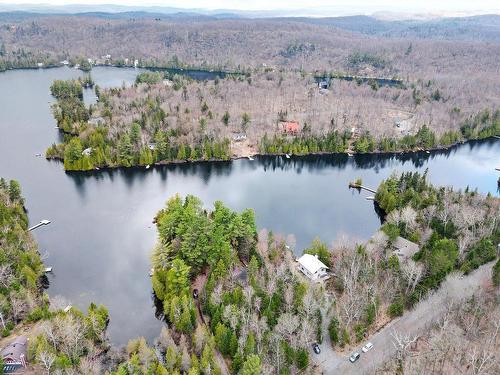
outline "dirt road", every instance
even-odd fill
[[[373,374],[382,364],[395,355],[396,349],[393,343],[393,332],[399,332],[412,335],[423,335],[445,312],[450,303],[456,303],[473,295],[475,291],[490,280],[493,263],[482,266],[468,276],[462,277],[456,274],[450,275],[438,290],[427,298],[419,303],[413,310],[406,313],[400,318],[394,320],[368,340],[374,344],[374,348],[364,355],[361,351],[362,342],[357,351],[361,354],[361,358],[353,364],[348,361],[348,357],[340,355],[332,349],[328,340],[324,340],[324,344],[321,347],[322,351],[320,355],[312,354],[313,360],[322,367],[324,374],[357,374]]]

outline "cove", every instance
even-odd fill
[[[22,185],[30,220],[33,224],[46,217],[53,223],[33,231],[42,253],[47,252],[46,264],[54,269],[48,292],[51,296],[60,294],[82,309],[92,301],[105,304],[109,308],[111,319],[108,335],[114,344],[125,344],[130,337],[143,336],[150,340],[159,334],[162,323],[156,318],[149,275],[151,250],[156,240],[156,230],[151,220],[168,198],[175,194],[196,194],[209,207],[217,200],[223,200],[228,207],[239,210],[249,207],[255,210],[258,227],[272,229],[275,233],[294,234],[296,241],[295,250],[298,254],[317,236],[329,244],[343,234],[362,239],[367,239],[380,224],[372,202],[364,199],[369,194],[347,189],[348,183],[360,177],[365,185],[376,188],[381,180],[395,171],[428,170],[429,178],[434,184],[476,188],[483,193],[490,192],[498,196],[496,167],[500,167],[500,140],[494,139],[468,143],[443,151],[390,155],[328,155],[285,158],[261,156],[252,161],[244,159],[227,162],[205,162],[142,168],[120,169],[81,174],[65,173],[61,163],[48,161],[34,155],[41,153],[60,137],[49,107],[53,100],[48,89],[53,80],[75,78],[84,74],[68,67],[42,70],[22,70],[0,73],[0,176],[18,180]],[[99,67],[93,69],[92,76],[100,87],[110,87],[133,83],[140,69]],[[86,91],[86,101],[91,102],[93,93]]]

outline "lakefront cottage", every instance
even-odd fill
[[[319,259],[317,255],[305,254],[297,259],[298,265],[298,269],[312,281],[319,281],[328,279],[328,267],[323,263]]]
[[[300,129],[299,127],[299,123],[294,121],[285,121],[287,122],[282,122],[281,125],[283,132],[287,134],[288,135],[296,135],[298,134]]]
[[[27,338],[23,336],[18,336],[20,337],[15,338],[12,342],[0,351],[0,356],[4,363],[2,372],[6,374],[16,372],[23,368],[26,368],[26,358],[28,342]]]

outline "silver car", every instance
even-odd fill
[[[360,354],[357,352],[353,353],[349,358],[349,361],[352,363],[356,362],[360,357]]]

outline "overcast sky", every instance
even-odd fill
[[[426,12],[441,11],[476,11],[481,10],[485,11],[500,8],[500,0],[337,0],[214,0],[147,0],[141,1],[131,0],[11,0],[0,0],[0,4],[50,4],[54,5],[77,4],[107,4],[144,6],[155,5],[168,6],[184,8],[225,9],[252,10],[271,10],[275,9],[282,10],[315,8],[320,7],[341,8],[345,11],[351,8],[358,10],[363,9],[367,12],[395,10],[393,11],[422,11]]]

